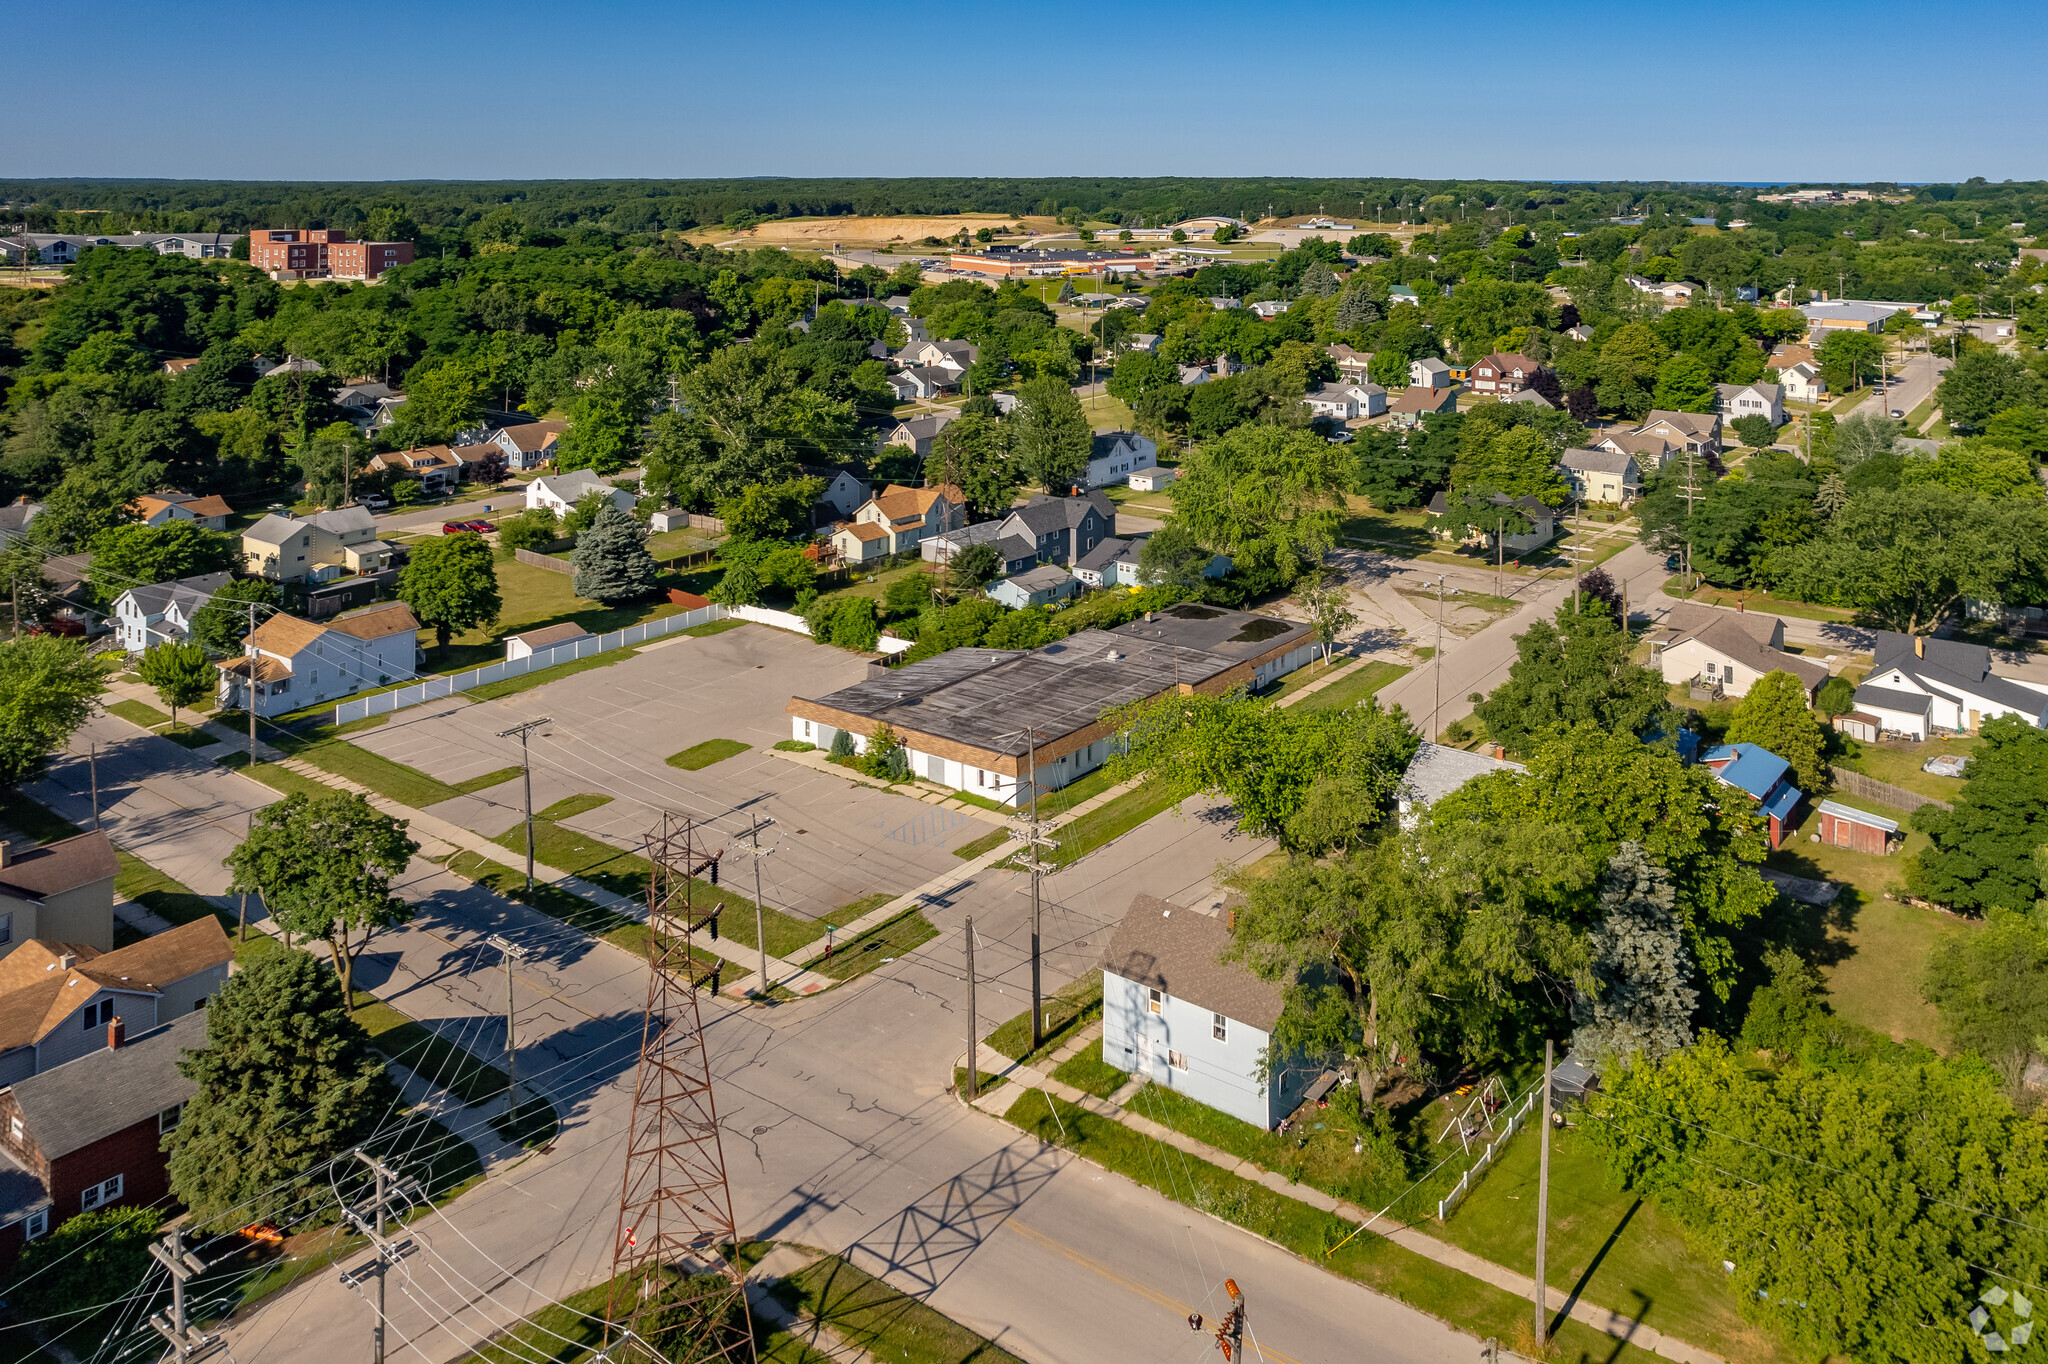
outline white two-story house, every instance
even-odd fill
[[[404,604],[393,601],[335,617],[329,623],[319,624],[281,613],[262,623],[244,642],[245,656],[220,662],[219,702],[223,707],[246,708],[253,683],[255,713],[260,716],[279,715],[414,677],[421,655],[417,641],[420,624]]]
[[[950,485],[916,489],[890,484],[863,504],[850,521],[836,524],[830,540],[842,561],[855,563],[916,552],[925,538],[961,528],[966,524],[966,499],[961,490]]]
[[[1295,1108],[1323,1068],[1321,1061],[1297,1056],[1269,1056],[1283,1001],[1281,986],[1261,980],[1243,966],[1218,960],[1232,942],[1228,920],[1139,894],[1114,933],[1103,958],[1103,1062],[1268,1131]]]
[[[1155,467],[1157,460],[1156,446],[1151,439],[1138,433],[1118,430],[1094,433],[1085,479],[1085,487],[1095,488],[1127,483],[1131,473]]]
[[[183,642],[189,638],[192,617],[211,599],[212,594],[229,581],[230,574],[221,572],[129,589],[116,598],[110,611],[114,639],[118,647],[137,654],[158,643]]]

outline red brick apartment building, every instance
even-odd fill
[[[335,229],[252,229],[250,236],[250,263],[277,279],[333,278],[367,280],[376,278],[385,270],[411,263],[415,256],[412,242],[350,242],[343,231]]]

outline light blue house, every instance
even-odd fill
[[[1173,1090],[1268,1131],[1296,1107],[1323,1067],[1301,1058],[1283,1060],[1263,1079],[1259,1072],[1283,1005],[1280,986],[1260,980],[1244,967],[1218,960],[1231,941],[1228,920],[1139,894],[1113,936],[1103,960],[1104,1006],[1103,1060],[1108,1064]]]

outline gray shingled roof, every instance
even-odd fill
[[[1866,684],[1857,688],[1853,695],[1853,703],[1859,707],[1872,707],[1894,712],[1925,717],[1930,711],[1933,699],[1930,695],[1874,686]]]
[[[1599,472],[1624,476],[1634,464],[1633,456],[1624,452],[1579,448],[1572,448],[1564,451],[1558,462],[1562,467],[1583,472]]]
[[[182,1052],[206,1047],[207,1014],[200,1010],[132,1039],[118,1049],[103,1049],[17,1082],[11,1089],[38,1149],[52,1161],[88,1146],[190,1099],[198,1086],[178,1072],[176,1064]]]
[[[1400,796],[1415,805],[1427,806],[1456,790],[1474,778],[1502,770],[1520,772],[1527,770],[1521,764],[1425,741],[1418,748],[1404,774],[1399,789]]]
[[[226,571],[133,588],[124,595],[131,596],[145,615],[160,615],[174,601],[185,607],[188,615],[200,606],[229,581],[231,575]]]
[[[1232,942],[1228,921],[1220,916],[1213,917],[1146,895],[1137,896],[1114,933],[1101,961],[1102,970],[1268,1033],[1280,1017],[1283,999],[1280,984],[1262,981],[1245,967],[1217,960]]]
[[[1076,568],[1100,572],[1133,550],[1131,542],[1117,537],[1105,537],[1077,563]]]
[[[1113,522],[1116,507],[1105,494],[1097,491],[1078,497],[1061,497],[1044,494],[1035,495],[1024,507],[1013,509],[1010,515],[1024,525],[1035,535],[1047,534],[1063,529],[1072,529],[1080,524],[1089,508],[1096,510],[1106,521]]]
[[[2036,717],[2048,709],[2048,696],[1991,673],[1989,648],[1955,640],[1925,638],[1924,657],[1915,653],[1914,637],[1896,632],[1878,631],[1874,643],[1874,664],[1868,676],[1877,677],[1894,668],[1917,680],[1960,691]]]

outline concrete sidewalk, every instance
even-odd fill
[[[1028,1066],[1011,1060],[981,1042],[976,1052],[992,1078],[1001,1078],[1022,1089],[1036,1089],[1179,1150],[1280,1195],[1357,1224],[1414,1253],[1533,1302],[1536,1281],[1408,1225],[1380,1218],[1375,1214],[1172,1129],[1111,1100],[1099,1099],[1052,1078],[1051,1071],[1101,1037],[1099,1021],[1048,1057]],[[1662,1333],[1616,1311],[1591,1304],[1553,1286],[1549,1300],[1576,1320],[1613,1338],[1649,1350],[1683,1364],[1726,1364],[1719,1356]],[[977,1097],[972,1106],[1001,1120],[1020,1095],[1006,1086]],[[1147,1083],[1139,1079],[1118,1092],[1120,1096],[1141,1093]]]

